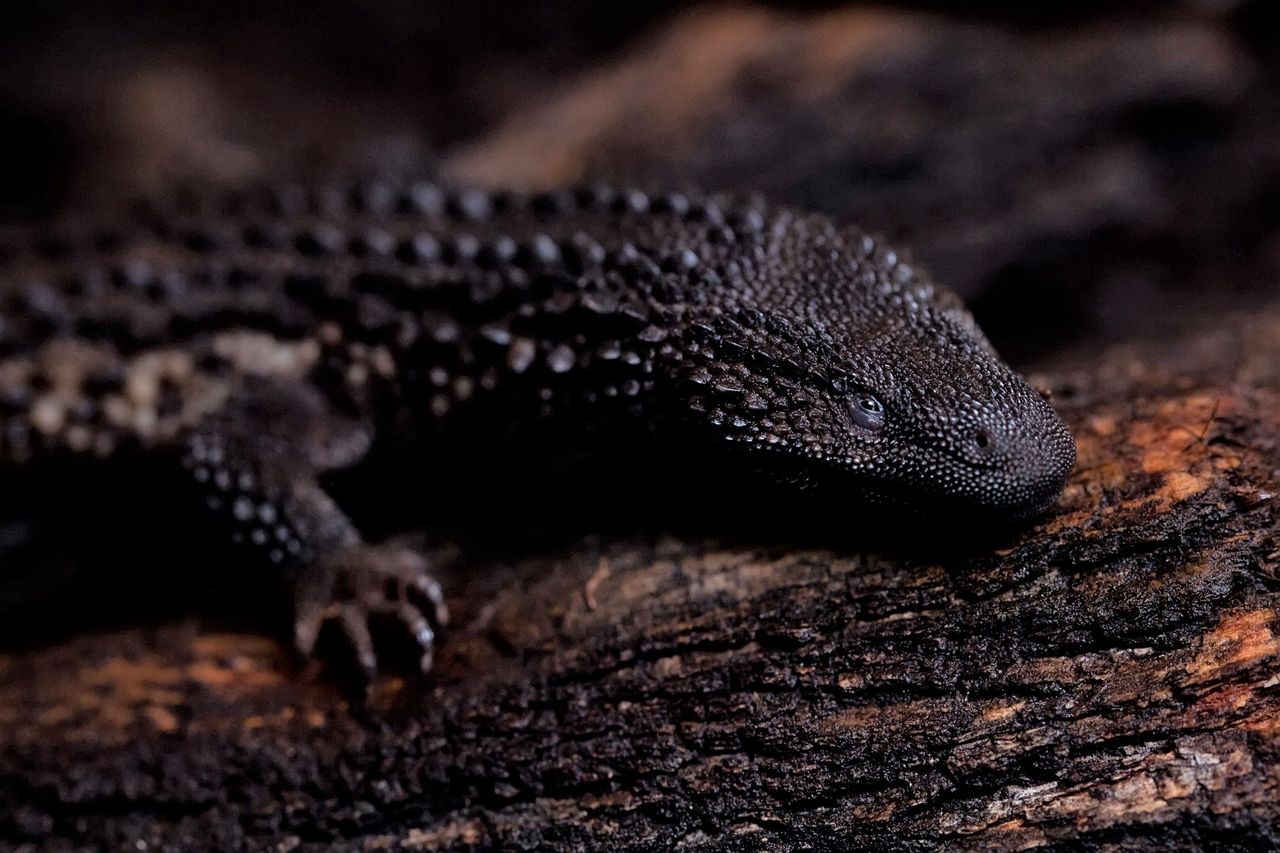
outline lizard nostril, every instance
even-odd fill
[[[993,451],[995,442],[989,430],[982,428],[978,428],[973,435],[973,443],[979,455],[984,456],[988,455]]]

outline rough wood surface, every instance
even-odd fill
[[[320,682],[295,673],[276,645],[253,635],[205,633],[195,624],[94,636],[0,659],[0,845],[42,841],[52,848],[147,842],[148,849],[462,849],[500,846],[584,849],[1020,848],[1057,842],[1155,850],[1233,841],[1244,847],[1280,844],[1280,658],[1277,521],[1280,461],[1280,317],[1264,315],[1211,335],[1147,351],[1116,351],[1048,378],[1079,439],[1081,463],[1058,512],[997,548],[945,559],[667,539],[588,544],[540,563],[477,576],[453,591],[462,620],[429,684],[386,683],[367,708],[354,710]]]

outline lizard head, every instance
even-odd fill
[[[750,306],[723,313],[708,325],[712,333],[685,362],[692,409],[709,422],[717,438],[749,454],[750,466],[809,489],[839,485],[870,501],[896,505],[932,515],[1018,519],[1044,510],[1058,497],[1075,462],[1075,444],[1067,428],[1044,398],[1001,360],[955,295],[932,284],[916,271],[860,235],[840,235],[798,260],[795,248],[783,252],[785,269],[758,277]],[[804,288],[788,285],[787,270],[807,277]]]

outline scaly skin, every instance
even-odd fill
[[[225,194],[187,194],[137,211],[114,231],[81,227],[10,236],[0,296],[0,463],[29,464],[54,453],[108,456],[128,450],[171,455],[199,487],[205,505],[246,548],[296,577],[296,644],[309,653],[322,625],[332,620],[347,634],[367,675],[378,664],[367,621],[389,615],[410,629],[428,666],[435,634],[447,616],[423,558],[405,546],[368,544],[319,483],[321,473],[357,463],[375,443],[470,447],[460,436],[498,435],[536,423],[615,449],[646,441],[722,456],[795,488],[831,488],[919,512],[1012,519],[1036,512],[1055,500],[1075,459],[1072,438],[1047,403],[999,359],[958,300],[866,235],[823,218],[757,203],[586,189],[529,196],[367,183],[343,190],[290,187]]]

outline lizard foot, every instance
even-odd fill
[[[300,583],[295,600],[294,641],[303,656],[312,656],[325,629],[335,629],[354,657],[355,664],[364,683],[370,683],[379,670],[379,650],[387,657],[387,645],[404,646],[407,640],[421,672],[431,669],[437,633],[448,623],[448,614],[439,583],[429,574],[428,560],[415,550],[390,545],[378,546],[359,544],[325,557],[314,567],[315,583]]]

